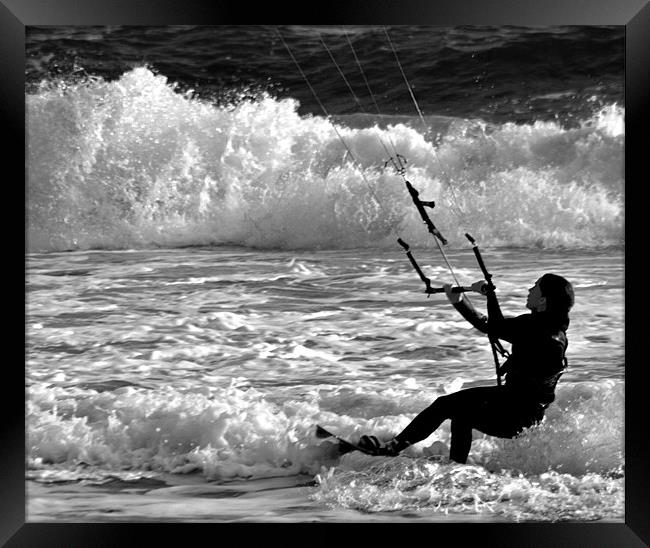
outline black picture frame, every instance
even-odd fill
[[[646,204],[647,180],[639,176],[648,124],[650,45],[650,5],[644,0],[459,0],[439,2],[428,0],[334,0],[319,6],[307,2],[284,5],[214,0],[0,0],[0,113],[3,131],[9,138],[3,148],[4,174],[15,172],[7,167],[16,163],[16,173],[25,172],[25,140],[16,138],[25,135],[25,27],[33,25],[180,24],[283,24],[292,23],[309,24],[556,25],[624,25],[626,29],[626,113],[625,288],[643,288],[646,284],[643,266],[634,268],[635,256],[643,257],[643,226],[638,221]],[[164,543],[189,543],[197,533],[216,542],[224,542],[224,535],[238,542],[258,535],[263,543],[273,528],[273,539],[281,543],[337,543],[359,538],[361,542],[444,542],[452,539],[456,545],[477,541],[483,546],[529,546],[641,547],[650,545],[650,466],[648,429],[643,418],[648,416],[644,400],[647,390],[643,375],[648,361],[633,350],[643,346],[642,326],[633,316],[640,303],[628,289],[625,302],[625,349],[626,355],[625,396],[625,523],[421,524],[364,524],[361,531],[356,524],[338,525],[324,523],[252,524],[65,524],[25,523],[25,451],[24,390],[25,370],[17,364],[21,354],[15,350],[26,333],[10,312],[4,338],[12,352],[5,353],[0,454],[0,544],[10,547],[65,546],[146,546]],[[5,214],[4,232],[12,252],[7,263],[19,263],[20,238],[13,237],[18,221]],[[5,292],[21,299],[14,287],[24,283],[24,271],[14,267],[5,269]],[[6,187],[18,188],[15,177],[6,175]],[[25,260],[25,244],[20,255]]]

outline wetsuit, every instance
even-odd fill
[[[511,438],[542,419],[546,408],[555,398],[555,386],[566,365],[564,355],[568,343],[564,328],[553,327],[543,312],[525,314],[512,318],[504,318],[493,290],[488,295],[488,318],[478,314],[472,306],[464,300],[454,304],[455,308],[476,328],[494,338],[502,339],[511,343],[511,354],[499,371],[500,376],[505,374],[505,384],[501,386],[471,388],[437,398],[433,404],[419,414],[395,439],[401,445],[406,446],[425,439],[446,419],[451,419],[451,438],[450,459],[465,464],[470,449],[473,428],[486,434],[504,438]]]

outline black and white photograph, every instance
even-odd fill
[[[27,520],[386,521],[623,521],[625,455],[623,445],[624,29],[620,27],[239,26],[29,27],[26,34],[27,196]]]
[[[25,523],[221,523],[624,524],[626,520],[625,184],[626,32],[625,25],[444,25],[422,24],[234,25],[42,25],[25,26]]]

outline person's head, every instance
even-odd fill
[[[565,278],[551,273],[547,273],[537,280],[534,286],[530,288],[526,305],[531,311],[539,313],[544,313],[562,328],[567,329],[569,322],[569,318],[568,314],[574,303],[574,291],[572,285]]]

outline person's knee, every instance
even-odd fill
[[[451,419],[450,431],[452,436],[461,434],[459,435],[467,436],[468,431],[471,435],[472,428],[472,424],[465,417],[459,416],[452,416]]]
[[[430,406],[430,408],[441,409],[448,409],[451,407],[452,399],[449,394],[437,397]]]

